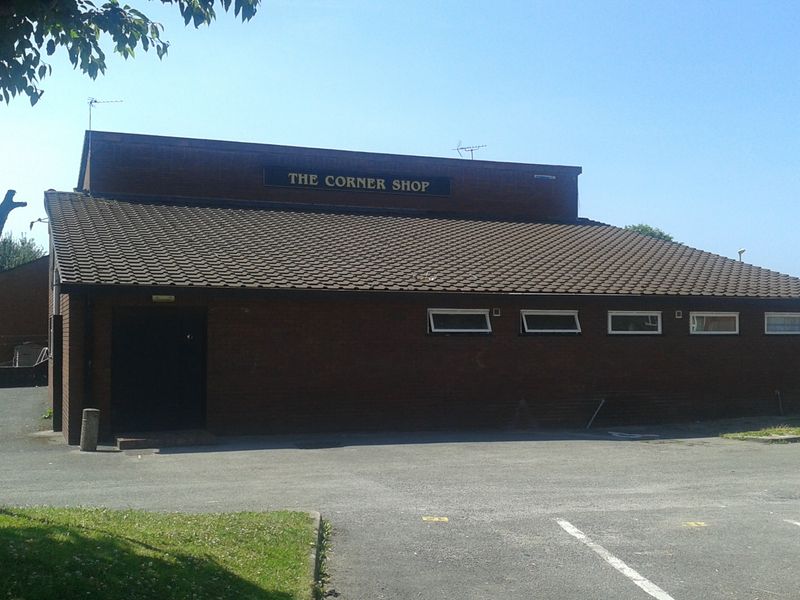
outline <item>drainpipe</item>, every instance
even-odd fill
[[[52,368],[51,373],[52,379],[49,383],[52,390],[52,423],[53,431],[62,431],[63,424],[63,330],[60,303],[61,289],[60,274],[56,262],[54,248],[51,240],[50,249],[50,279],[52,287],[52,308],[50,320],[50,336],[49,345],[50,359]]]

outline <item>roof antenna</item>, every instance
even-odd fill
[[[461,141],[459,141],[456,148],[452,149],[458,152],[460,158],[464,158],[463,152],[468,152],[470,155],[470,159],[474,159],[474,153],[475,151],[486,147],[486,145],[463,146]]]
[[[738,256],[739,262],[742,262],[742,257],[743,255],[746,251],[747,250],[743,248],[738,250]]]
[[[88,124],[88,143],[87,156],[86,175],[88,191],[91,191],[90,179],[91,175],[90,165],[92,150],[92,110],[96,104],[111,103],[120,103],[124,100],[99,100],[93,97],[89,97],[87,102],[88,104],[89,115]]]
[[[99,100],[90,96],[88,99],[89,114],[88,129],[90,132],[92,129],[92,111],[93,107],[97,104],[110,103],[120,103],[124,100]]]

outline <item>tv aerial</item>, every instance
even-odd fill
[[[469,153],[471,161],[474,158],[474,152],[481,149],[486,147],[486,145],[463,146],[461,141],[459,141],[456,148],[452,149],[458,152],[460,158],[464,158],[464,153]]]
[[[124,100],[99,100],[93,97],[89,97],[87,102],[89,111],[88,130],[88,147],[87,164],[90,164],[92,156],[92,111],[95,105],[99,104],[114,103],[120,103]],[[87,169],[87,179],[90,183],[91,170]]]
[[[89,97],[88,99],[89,115],[88,128],[90,132],[92,129],[92,110],[96,104],[115,103],[120,103],[124,100],[99,100],[93,97]]]

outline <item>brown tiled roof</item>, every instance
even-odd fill
[[[47,192],[46,200],[62,282],[68,284],[129,285],[229,288],[434,291],[463,292],[709,296],[800,298],[800,279],[674,243],[653,239],[616,227],[587,221],[576,224],[557,224],[464,220],[393,215],[304,212],[258,207],[141,203],[90,197],[75,193]]]

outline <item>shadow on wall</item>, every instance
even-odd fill
[[[292,600],[292,596],[282,592],[266,592],[229,571],[211,559],[188,555],[169,547],[169,554],[140,541],[111,535],[100,531],[56,524],[8,509],[0,509],[0,566],[0,588],[11,598],[41,599],[64,598],[134,598],[160,600],[194,598],[199,600],[215,598],[278,600]]]

